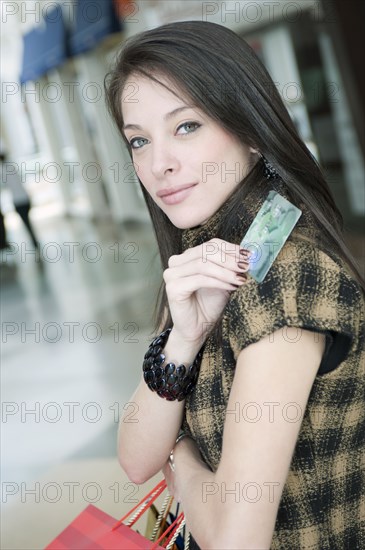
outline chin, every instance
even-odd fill
[[[202,218],[201,216],[190,216],[176,217],[172,216],[168,218],[172,224],[179,229],[183,230],[193,228],[204,224],[206,220],[206,217]]]

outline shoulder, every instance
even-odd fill
[[[291,284],[297,293],[297,298],[306,299],[327,300],[327,315],[329,312],[328,308],[330,304],[334,305],[352,307],[363,302],[363,294],[359,284],[352,275],[348,266],[341,258],[334,253],[324,250],[310,240],[294,239],[287,242],[278,256],[272,267],[271,280],[280,283],[285,288],[289,289]]]
[[[337,256],[322,249],[310,240],[294,239],[287,242],[278,255],[262,283],[258,283],[252,278],[234,293],[236,300],[242,296],[257,295],[261,303],[267,301],[267,305],[274,304],[291,294],[296,302],[309,300],[311,302],[316,299],[317,309],[319,305],[318,300],[329,299],[327,306],[334,304],[349,306],[353,306],[362,300],[362,293],[358,282],[354,279],[345,263]]]
[[[233,293],[225,309],[224,326],[228,334],[231,346],[237,356],[240,350],[284,326],[291,326],[329,334],[340,333],[351,342],[359,329],[360,317],[360,309],[365,302],[359,285],[341,259],[329,254],[309,240],[295,238],[287,241],[275,260],[264,280],[260,284],[251,278]]]

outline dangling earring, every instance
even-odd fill
[[[280,176],[276,170],[271,164],[264,156],[261,152],[260,155],[262,157],[264,164],[264,175],[267,180],[276,179],[280,178]]]

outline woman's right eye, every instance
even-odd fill
[[[146,138],[140,138],[136,137],[138,138],[133,138],[129,143],[132,149],[138,149],[142,147],[140,146],[134,146],[135,143],[142,140],[142,141]],[[147,141],[146,139],[145,141]]]

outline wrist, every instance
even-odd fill
[[[151,391],[155,391],[159,396],[171,401],[175,400],[182,401],[193,390],[198,378],[201,360],[203,351],[200,346],[198,353],[194,348],[193,352],[190,347],[188,352],[184,346],[184,353],[190,353],[195,359],[182,362],[182,359],[172,361],[173,357],[169,351],[177,344],[176,338],[169,342],[169,337],[173,328],[169,328],[153,339],[144,357],[143,364],[143,373],[144,379]]]
[[[180,430],[180,432],[176,440],[173,448],[170,453],[168,462],[172,471],[175,471],[175,466],[174,457],[176,454],[176,449],[180,441],[181,441],[186,438],[188,438],[192,441],[193,441],[192,437],[188,434],[182,430]]]
[[[166,360],[170,361],[170,360],[174,361],[175,360],[180,363],[187,363],[191,364],[194,360],[197,354],[202,347],[203,343],[201,339],[193,340],[187,340],[173,328],[172,329],[165,347]]]

